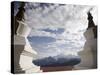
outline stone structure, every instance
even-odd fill
[[[79,53],[80,57],[81,55],[81,60],[82,60],[80,64],[78,65],[78,69],[86,69],[97,68],[97,25],[96,27],[93,21],[93,18],[90,12],[87,13],[88,17],[88,27],[84,34],[84,35],[86,39],[85,45],[84,46],[84,50],[80,52]]]
[[[19,6],[19,10],[17,14],[14,19],[14,25],[13,23],[14,27],[14,34],[13,35],[14,41],[13,45],[14,43],[13,47],[14,45],[14,52],[13,50],[14,54],[14,58],[13,62],[14,66],[13,65],[14,72],[12,73],[31,73],[38,72],[42,72],[42,70],[40,70],[40,67],[33,64],[32,61],[34,59],[36,59],[37,52],[33,49],[32,48],[27,38],[28,34],[29,34],[31,29],[30,28],[25,22],[24,14],[25,10],[24,8],[25,4],[26,3],[22,3],[20,7]]]

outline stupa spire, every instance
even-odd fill
[[[95,26],[92,15],[91,15],[90,11],[87,13],[88,17],[88,28],[86,29],[92,28],[90,27],[95,27]]]
[[[14,33],[17,34],[17,31],[19,24],[18,20],[19,21],[25,21],[25,15],[24,17],[25,7],[24,9],[25,3],[23,1],[20,5],[19,9],[18,7],[19,10],[15,17],[15,24],[14,29]]]
[[[25,7],[24,9],[25,3],[23,1],[18,9],[19,9],[19,10],[17,14],[16,15],[16,19],[20,21],[24,21],[25,19],[24,13],[25,11]]]

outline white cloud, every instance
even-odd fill
[[[87,27],[87,16],[86,12],[87,12],[89,8],[94,7],[92,6],[86,6],[72,5],[60,6],[56,5],[54,6],[49,7],[51,8],[45,7],[45,9],[43,10],[39,7],[36,9],[27,9],[26,14],[25,12],[26,16],[26,22],[30,27],[31,29],[32,27],[32,30],[29,36],[31,37],[34,36],[47,36],[55,38],[57,41],[52,43],[45,46],[40,45],[42,46],[40,47],[45,47],[48,51],[49,52],[44,54],[49,55],[53,54],[52,55],[62,52],[65,52],[67,54],[71,54],[69,53],[76,54],[77,56],[76,52],[80,51],[84,45],[85,41],[83,34]],[[48,28],[52,30],[57,30],[59,28],[63,28],[66,30],[61,34],[56,34],[49,32],[44,31],[40,31],[40,29],[45,29]],[[61,45],[63,45],[61,44],[67,44],[65,47],[61,48],[57,46]],[[33,3],[32,4],[28,4],[26,7],[33,5],[37,5]],[[54,9],[55,6],[58,8]],[[69,44],[70,45],[72,46],[66,46]],[[96,16],[95,14],[95,18],[97,18]],[[93,10],[95,11],[97,10]],[[92,12],[94,13],[96,12]],[[96,19],[95,20],[96,22]]]
[[[56,36],[56,35],[52,33],[39,30],[35,29],[37,30],[31,30],[30,35],[29,33],[29,37],[36,36],[44,36],[51,37],[55,38]]]

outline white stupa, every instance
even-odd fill
[[[14,42],[14,73],[31,73],[38,72],[42,72],[42,70],[40,70],[40,67],[35,65],[32,63],[33,59],[36,59],[37,53],[33,48],[32,50],[32,48],[27,38],[27,37],[29,34],[31,30],[31,28],[26,24],[24,20],[25,20],[24,17],[24,9],[25,11],[24,7],[25,3],[22,3],[22,4],[19,9],[19,11],[16,16],[15,19],[15,23],[16,27],[15,25],[16,29],[15,27]],[[22,16],[19,16],[20,15]]]
[[[81,62],[78,66],[77,64],[78,69],[92,69],[97,68],[97,26],[95,26],[95,25],[92,19],[93,19],[93,18],[90,12],[88,12],[88,27],[84,34],[84,35],[86,39],[86,41],[84,46],[84,50],[80,52],[79,53],[80,57],[81,55]]]

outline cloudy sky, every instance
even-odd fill
[[[87,27],[88,22],[87,19],[87,14],[86,14],[89,9],[92,8],[91,12],[94,18],[94,21],[96,25],[97,23],[97,11],[96,7],[92,6],[80,5],[71,5],[59,4],[37,3],[26,3],[25,8],[25,21],[30,28],[32,29],[30,33],[28,38],[32,47],[38,52],[39,57],[41,57],[54,56],[59,54],[76,55],[79,51],[83,50],[84,45],[85,41],[83,34],[85,31]],[[19,3],[15,3],[15,8],[14,13],[16,16],[17,10],[18,12]]]

